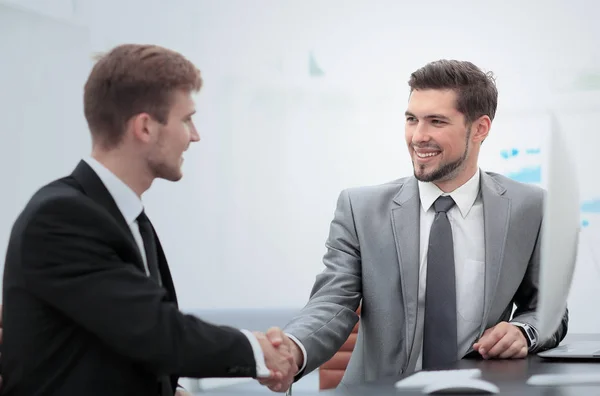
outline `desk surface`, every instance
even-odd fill
[[[530,376],[537,374],[598,372],[600,368],[600,361],[554,361],[542,359],[536,356],[531,356],[526,359],[512,360],[461,360],[456,365],[455,369],[478,368],[482,371],[482,378],[497,385],[501,395],[564,396],[600,395],[600,386],[574,386],[554,387],[530,386],[525,383]],[[373,383],[348,386],[340,385],[337,389],[318,392],[294,392],[294,396],[324,395],[341,396],[375,395],[379,396],[418,395],[424,395],[419,391],[400,391],[393,386],[399,378],[391,378]],[[241,395],[249,395],[243,389],[234,386],[223,389],[200,393],[205,396],[212,395],[228,396]],[[569,335],[563,343],[573,341],[600,341],[600,335]],[[265,389],[266,393],[260,392],[260,394],[275,394]]]
[[[516,360],[491,360],[487,361],[477,360],[464,360],[459,363],[456,368],[479,368],[482,372],[482,378],[491,382],[498,386],[501,395],[533,395],[556,396],[585,395],[600,394],[600,386],[579,386],[559,387],[555,388],[538,386],[530,386],[525,383],[530,376],[536,374],[598,372],[600,368],[600,362],[564,362],[546,361],[535,356],[526,359]],[[342,385],[335,390],[322,394],[333,395],[365,395],[365,394],[382,396],[393,395],[424,395],[419,391],[400,391],[394,388],[395,378],[374,383],[349,387]]]

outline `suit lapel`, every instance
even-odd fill
[[[136,263],[144,272],[145,270],[142,257],[136,242],[126,221],[111,195],[103,183],[95,172],[86,162],[81,160],[71,175],[81,186],[86,194],[88,196],[108,211],[111,216],[115,219],[134,252],[137,259]]]
[[[510,217],[510,200],[503,195],[506,189],[486,173],[482,171],[481,176],[481,189],[483,205],[484,217],[485,251],[485,283],[484,314],[480,330],[481,333],[485,330],[488,316],[493,303],[501,273],[507,234]]]
[[[409,178],[394,198],[394,201],[398,206],[392,208],[391,218],[400,269],[400,277],[405,316],[406,328],[405,346],[407,353],[407,359],[410,355],[410,350],[413,344],[416,329],[419,277],[419,257],[420,245],[419,236],[420,202],[416,178]]]

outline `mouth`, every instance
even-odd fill
[[[420,150],[414,149],[414,152],[417,160],[422,163],[430,161],[441,154],[441,151],[424,150]]]

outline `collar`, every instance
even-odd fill
[[[98,161],[92,157],[88,157],[83,160],[94,170],[113,198],[117,206],[122,214],[128,225],[133,224],[144,208],[141,200],[133,190],[113,173]]]
[[[467,216],[474,203],[478,196],[480,188],[480,171],[478,168],[475,175],[465,183],[450,193],[445,193],[441,190],[432,182],[418,182],[420,199],[423,210],[427,212],[439,196],[444,195],[449,195],[452,197],[460,211],[463,218]]]

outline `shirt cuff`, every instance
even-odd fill
[[[271,371],[266,367],[264,355],[263,351],[258,340],[255,335],[251,332],[244,329],[239,330],[247,337],[251,345],[253,351],[254,357],[256,364],[256,372],[257,378],[267,378],[271,376]]]
[[[305,348],[301,342],[294,336],[288,333],[285,333],[300,349],[302,353],[303,357],[303,363],[301,368],[300,366],[298,373],[295,374],[297,374],[301,373],[305,368],[307,363],[307,353]]]

